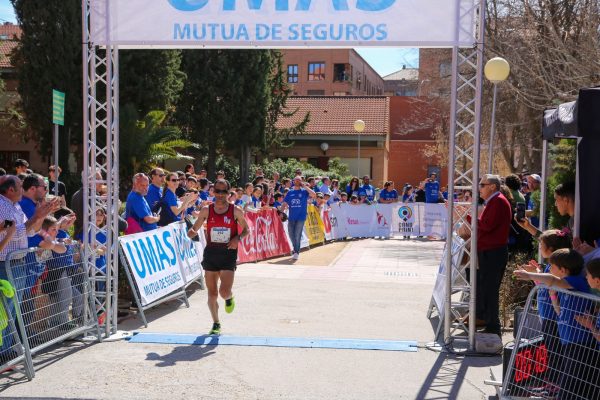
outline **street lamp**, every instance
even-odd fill
[[[496,57],[489,60],[484,67],[484,73],[487,79],[492,83],[494,88],[493,93],[493,103],[491,124],[489,149],[488,172],[490,175],[493,170],[493,166],[495,126],[496,96],[497,98],[497,83],[501,82],[507,79],[510,73],[510,65],[506,60],[500,57]]]
[[[364,121],[359,119],[355,121],[353,126],[355,131],[358,133],[358,145],[357,166],[357,176],[360,176],[360,136],[361,132],[363,132],[365,128],[365,123]]]
[[[324,155],[326,155],[326,151],[327,152],[329,148],[329,144],[326,142],[324,142],[320,144],[320,148],[323,152]]]

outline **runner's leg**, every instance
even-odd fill
[[[226,270],[222,270],[220,273],[220,280],[221,280],[219,289],[219,293],[222,298],[226,300],[232,298],[232,288],[234,280],[234,275],[235,275],[234,271]]]
[[[219,272],[211,271],[205,271],[205,283],[208,295],[208,299],[207,304],[214,322],[219,322],[218,311],[218,288]]]

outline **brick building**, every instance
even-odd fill
[[[284,59],[284,66],[287,72],[287,82],[291,85],[294,95],[307,96],[383,95],[384,91],[384,82],[380,75],[353,49],[289,49],[282,51]]]
[[[296,158],[326,170],[329,158],[338,157],[349,166],[351,175],[371,175],[374,185],[381,187],[383,182],[388,179],[389,145],[389,122],[390,98],[383,96],[295,96],[288,99],[287,110],[299,110],[293,117],[280,120],[278,123],[280,127],[290,127],[299,122],[306,113],[310,112],[310,120],[305,134],[292,137],[295,143],[293,147],[280,149],[275,152],[275,157],[285,158]],[[354,130],[354,121],[360,119],[365,122],[365,130],[360,135],[360,169],[358,158],[359,135]],[[322,146],[325,142],[328,146]]]

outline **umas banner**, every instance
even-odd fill
[[[94,45],[117,45],[122,48],[212,47],[303,47],[312,46],[331,47],[368,46],[448,47],[455,46],[471,47],[475,41],[476,0],[216,0],[90,0],[91,28],[91,39]]]
[[[238,263],[252,262],[274,257],[285,254],[289,254],[291,250],[283,224],[278,215],[276,210],[273,209],[269,210],[263,210],[256,212],[250,211],[244,214],[250,229],[250,234],[243,238],[238,248]]]
[[[348,237],[389,237],[392,233],[392,216],[394,205],[390,204],[364,205],[354,205],[346,203],[344,204],[339,203],[333,205],[328,213],[331,230],[332,239],[342,239]]]
[[[447,224],[447,207],[443,204],[417,203],[399,203],[394,208],[392,223],[394,233],[405,236],[434,236],[442,238],[446,238]]]
[[[147,305],[182,288],[189,280],[201,274],[198,256],[198,248],[187,237],[184,223],[176,223],[151,231],[119,237],[119,241],[132,273],[133,278],[140,294],[142,307]]]

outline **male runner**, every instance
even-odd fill
[[[241,208],[228,203],[227,199],[230,187],[229,181],[218,179],[214,185],[215,202],[202,209],[196,221],[188,233],[189,238],[194,238],[206,220],[207,222],[207,245],[205,249],[202,264],[205,274],[205,280],[208,293],[208,306],[214,322],[209,334],[220,335],[221,327],[218,315],[218,294],[225,300],[225,312],[232,313],[235,307],[235,301],[231,290],[233,285],[237,259],[237,251],[239,240],[248,234],[248,226]],[[238,225],[242,227],[242,232],[238,234]]]

